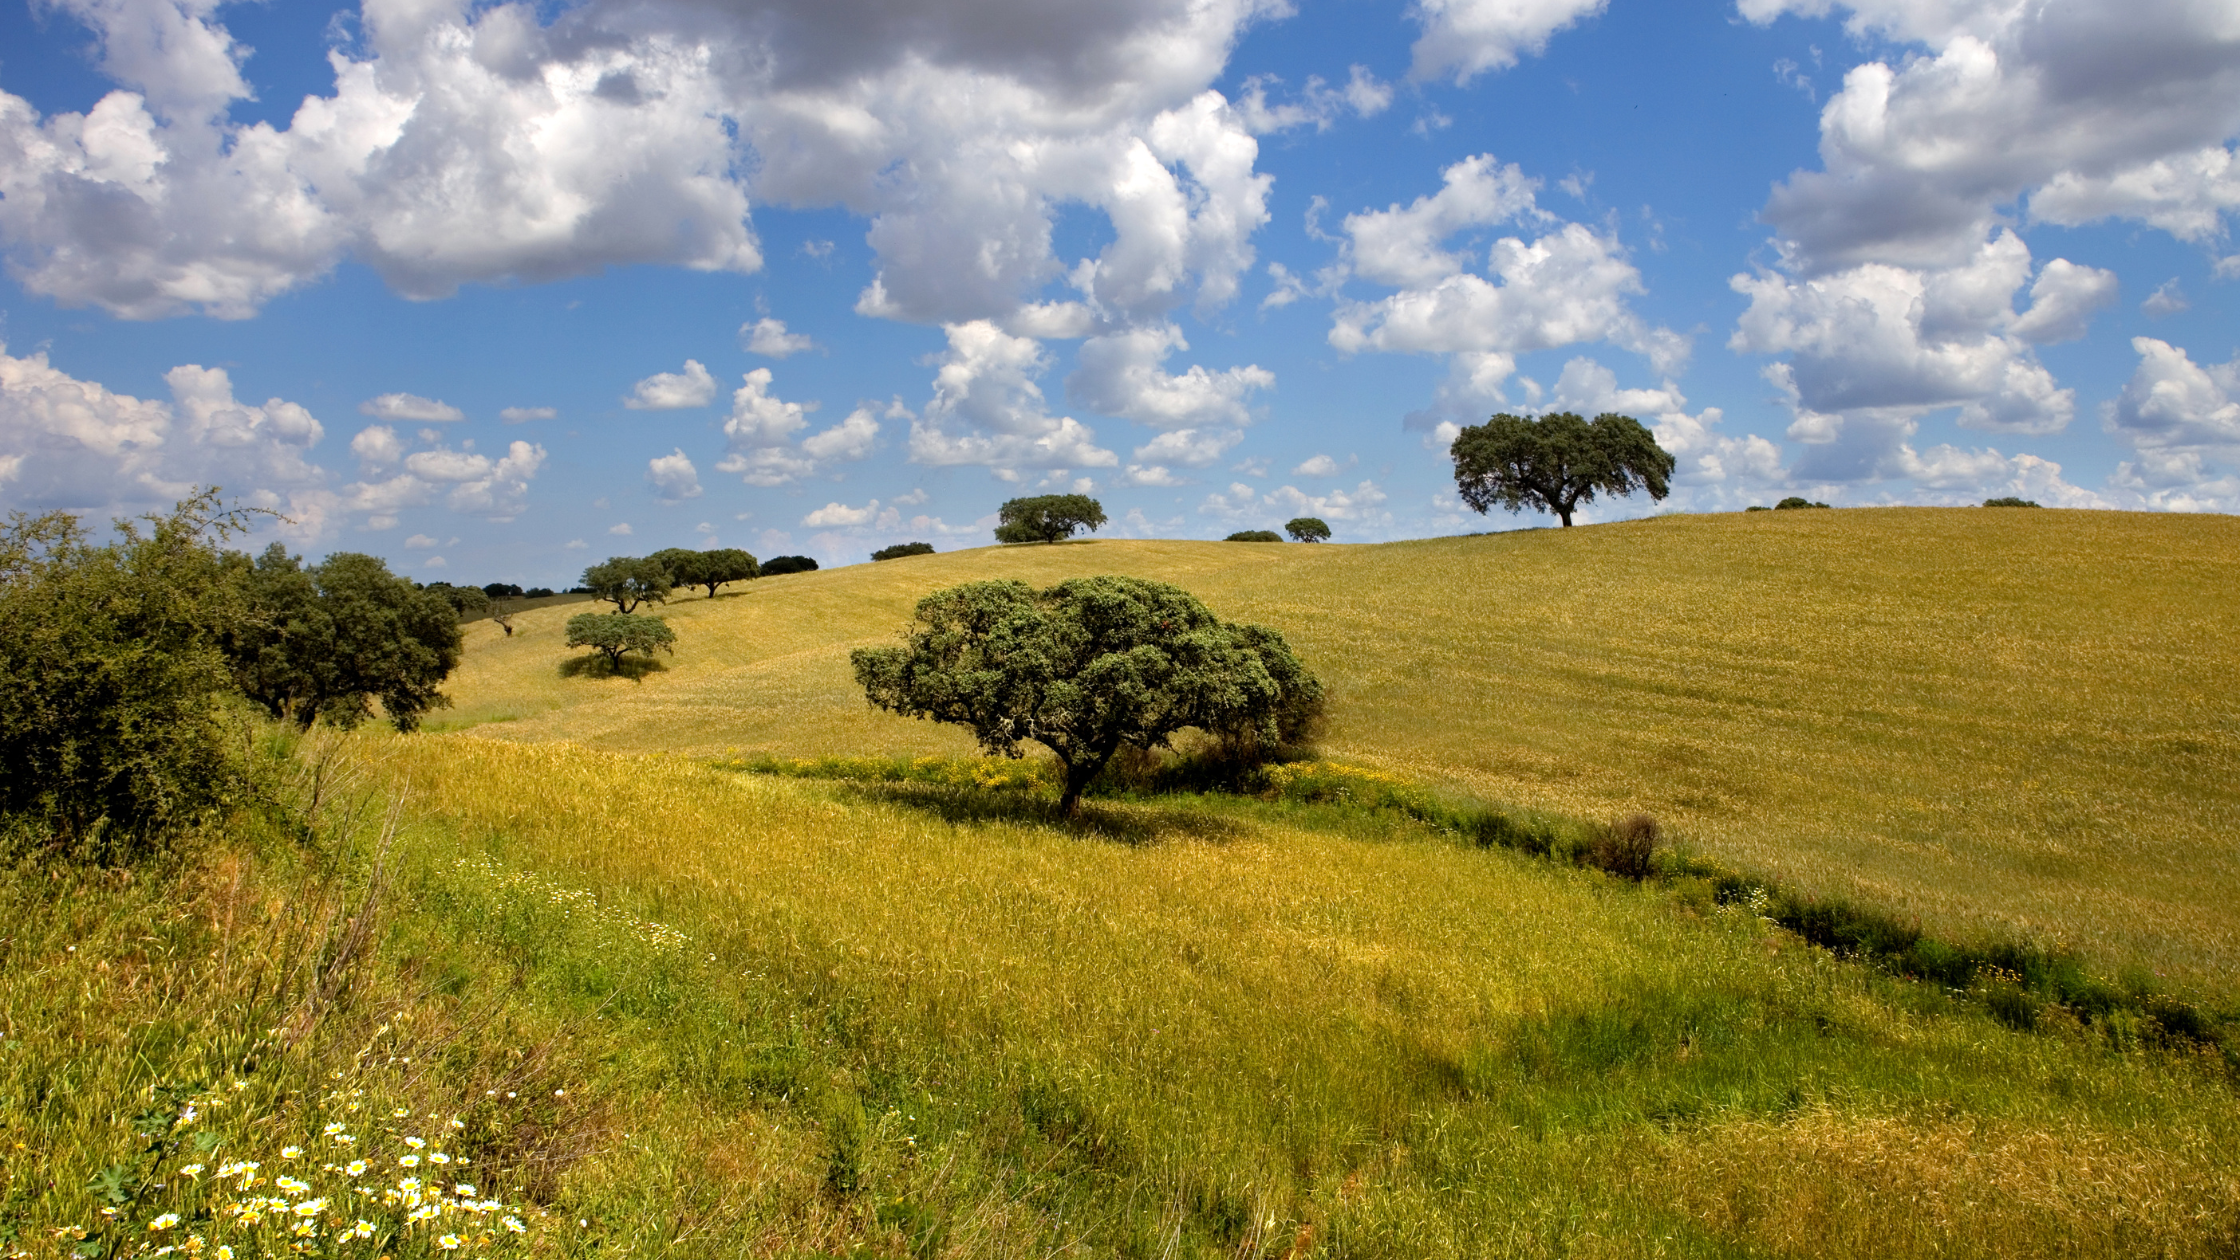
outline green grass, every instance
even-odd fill
[[[224,1155],[316,1136],[341,1088],[459,1129],[451,1147],[528,1213],[530,1254],[823,1255],[2214,1255],[2240,1225],[2240,1105],[2219,1062],[2072,1024],[2020,1035],[1935,987],[1899,982],[1802,945],[1742,909],[1710,914],[1658,892],[1443,838],[1393,813],[1229,799],[1089,803],[1086,828],[1057,826],[1031,795],[978,785],[833,783],[734,773],[689,761],[451,736],[352,740],[369,788],[412,787],[377,942],[334,1003],[308,1024],[290,960],[324,956],[364,889],[369,807],[351,860],[332,821],[309,848],[246,819],[233,843],[144,878],[17,870],[4,886],[11,933],[0,975],[0,1146],[18,1245],[53,1255],[52,1226],[88,1223],[85,1181],[134,1146],[128,1121],[158,1082],[247,1087],[207,1124]]]
[[[1036,583],[1109,570],[1178,581],[1225,615],[1278,626],[1332,689],[1329,753],[1468,798],[1590,819],[1646,809],[1699,850],[1808,893],[1874,905],[1948,938],[2009,937],[2082,952],[2112,973],[2132,966],[2230,1003],[2240,971],[2240,760],[2240,621],[2224,613],[2240,558],[2240,519],[2116,513],[1893,509],[1661,518],[1612,526],[1368,546],[1242,548],[1215,543],[1123,542],[971,551],[766,580],[712,601],[685,597],[667,608],[681,643],[664,670],[633,681],[561,677],[560,613],[524,615],[512,640],[472,627],[453,725],[518,716],[491,736],[629,751],[952,757],[972,751],[960,732],[869,711],[846,669],[851,647],[891,641],[921,594],[971,577],[1014,576]]]

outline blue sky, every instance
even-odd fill
[[[370,0],[363,7],[167,0],[0,0],[0,507],[116,515],[163,506],[202,483],[287,516],[268,530],[309,554],[368,550],[419,579],[561,585],[604,556],[712,544],[847,564],[892,541],[982,546],[1002,499],[1059,488],[1096,494],[1120,536],[1214,537],[1318,514],[1347,542],[1548,524],[1547,517],[1469,514],[1454,496],[1446,443],[1493,412],[1620,411],[1651,425],[1681,466],[1671,498],[1597,503],[1581,519],[1733,509],[1798,493],[1839,504],[1968,503],[2010,493],[2073,508],[2240,511],[2240,257],[2229,233],[2240,198],[2240,9],[2207,0],[1783,0],[1655,4],[1610,0],[772,0],[602,0],[537,6]]]

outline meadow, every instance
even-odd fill
[[[1180,583],[1226,617],[1277,626],[1331,688],[1330,757],[1387,770],[1462,797],[1593,819],[1646,810],[1692,847],[1803,891],[1875,904],[1946,936],[1997,935],[2079,950],[2114,974],[2132,966],[2230,1002],[2240,988],[2240,637],[2227,594],[2240,574],[2240,522],[2231,517],[1933,509],[1662,517],[1618,525],[1355,547],[1116,541],[959,552],[773,579],[667,606],[681,644],[661,670],[635,680],[562,677],[561,612],[521,616],[513,638],[477,624],[443,724],[494,737],[636,752],[902,756],[971,754],[964,733],[871,712],[847,672],[852,647],[891,642],[923,593],[970,578],[1003,575],[1042,585],[1081,573],[1122,572]]]
[[[1369,547],[1113,542],[947,554],[774,579],[669,606],[679,652],[636,679],[562,672],[561,609],[474,627],[444,731],[295,735],[243,725],[259,788],[217,839],[134,873],[22,866],[0,892],[0,1255],[366,1254],[355,1240],[242,1223],[251,1181],[299,1176],[307,1194],[426,1196],[431,1151],[475,1190],[382,1242],[381,1254],[777,1256],[2223,1256],[2240,1247],[2240,1098],[2227,1057],[2135,1013],[2047,1010],[2027,1032],[1995,1016],[1998,974],[1957,989],[1903,978],[1802,942],[1761,915],[1764,897],[1710,898],[1474,843],[1390,808],[1218,795],[1100,797],[1062,823],[1027,765],[978,761],[956,733],[869,712],[845,675],[848,648],[891,638],[921,593],[969,577],[1123,571],[1181,582],[1225,615],[1279,626],[1333,689],[1330,756],[1356,781],[1587,820],[1648,808],[1701,854],[1968,933],[2029,935],[2216,1007],[2230,1000],[2235,631],[2215,611],[2240,533],[2218,519],[1911,511],[1759,514]],[[801,777],[744,771],[758,757],[932,758],[918,776]]]

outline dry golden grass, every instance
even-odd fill
[[[962,733],[870,712],[847,675],[849,649],[892,639],[920,595],[956,581],[1003,575],[1041,584],[1083,573],[1124,572],[1179,582],[1227,616],[1278,626],[1331,686],[1334,719],[1327,751],[1487,799],[1593,817],[1647,809],[1694,845],[1807,890],[1864,899],[1954,935],[1991,930],[2079,948],[2109,967],[2144,965],[2179,983],[2230,995],[2240,958],[2240,621],[2228,609],[2240,562],[2240,519],[2087,512],[1893,509],[1663,518],[1609,526],[1356,547],[1121,541],[961,552],[768,580],[711,601],[686,596],[668,608],[681,648],[669,667],[638,682],[560,677],[562,609],[524,615],[514,639],[474,625],[450,720],[491,736],[635,751],[908,754],[969,752]]]

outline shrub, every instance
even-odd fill
[[[805,556],[778,556],[761,565],[762,576],[774,576],[804,572],[816,571],[819,567],[815,559]]]
[[[143,517],[147,528],[119,521],[117,541],[97,547],[68,513],[15,514],[0,533],[0,810],[85,860],[122,864],[144,856],[233,794],[240,776],[221,727],[221,704],[233,685],[219,641],[243,614],[215,543],[243,527],[242,514],[221,511],[214,488],[182,501],[169,515]]]
[[[548,598],[553,596],[557,593],[552,588],[538,587],[532,587],[523,592],[523,598]]]
[[[1757,512],[1770,511],[1772,509],[1764,505],[1751,505],[1744,510],[1747,512]]]
[[[1264,530],[1250,530],[1233,533],[1223,541],[1238,542],[1283,542],[1282,537],[1274,531]]]
[[[874,551],[871,555],[872,561],[882,561],[918,555],[934,554],[934,549],[931,544],[923,542],[911,542],[902,544],[896,544]]]
[[[1783,499],[1774,506],[1774,510],[1829,509],[1830,505],[1823,502],[1810,501],[1798,496],[1791,496]]]
[[[1588,863],[1620,878],[1639,881],[1647,879],[1653,870],[1653,858],[1661,839],[1661,827],[1651,815],[1637,813],[1614,821],[1595,835],[1585,854]]]
[[[583,613],[570,618],[567,624],[567,648],[590,647],[604,655],[611,669],[621,672],[626,654],[637,652],[650,659],[656,650],[673,653],[675,634],[662,617],[647,615]]]
[[[524,588],[514,584],[493,582],[481,588],[486,597],[494,601],[503,598],[521,598],[525,596]]]
[[[1983,502],[1982,507],[2021,508],[2042,508],[2040,503],[2022,498],[2009,496],[2005,497],[1987,499]]]

